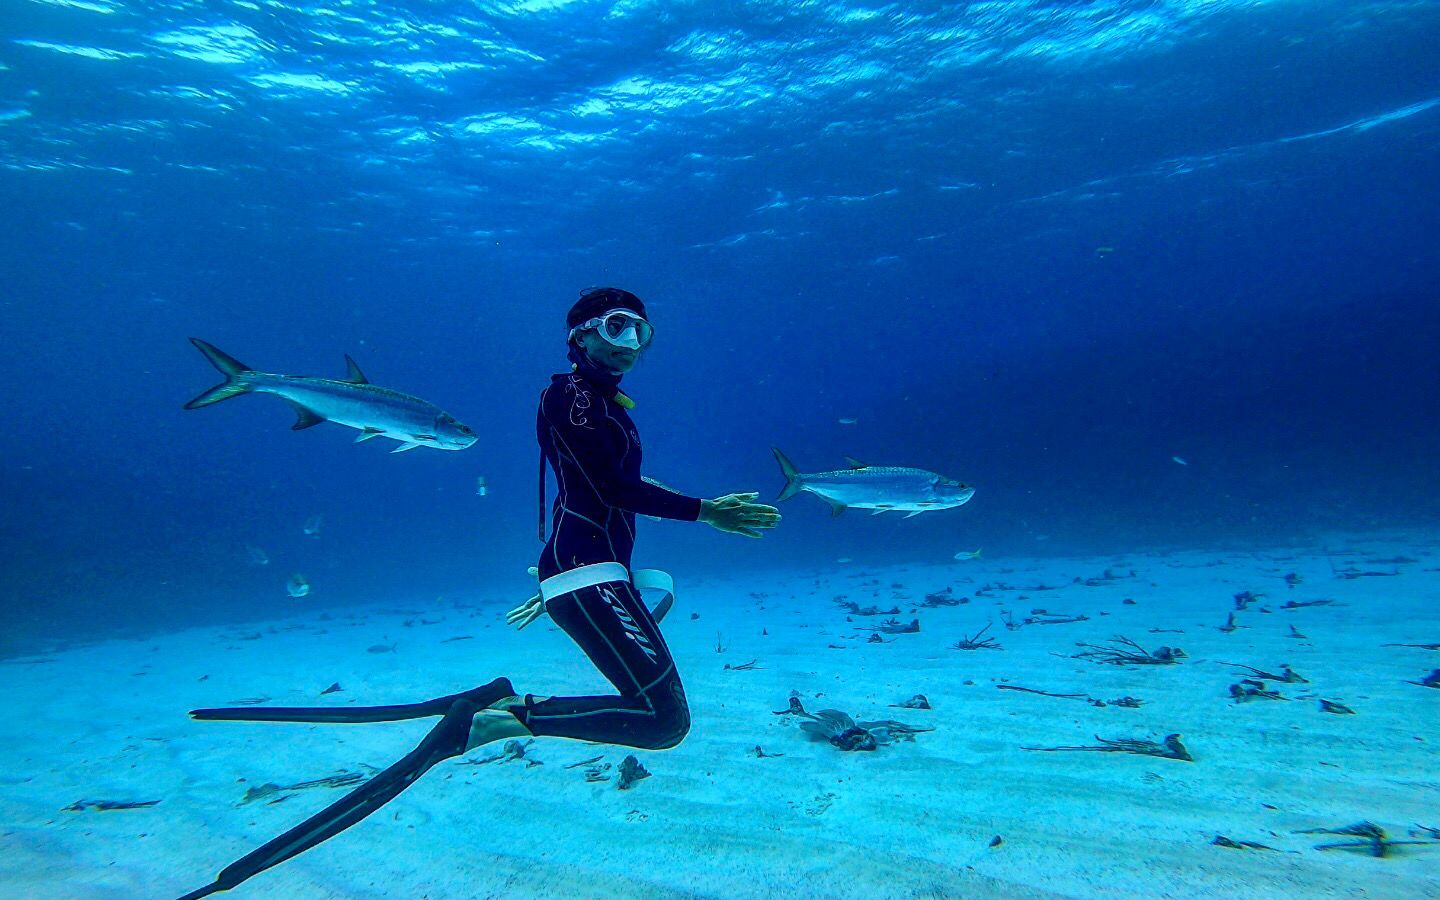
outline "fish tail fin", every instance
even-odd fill
[[[190,338],[191,343],[198,348],[212,365],[227,378],[224,382],[206,391],[185,404],[184,409],[195,409],[210,405],[252,391],[252,385],[246,377],[254,371],[242,363],[210,344],[197,338]]]
[[[782,475],[786,480],[786,484],[777,498],[777,502],[790,499],[802,490],[804,486],[801,475],[791,461],[777,448],[772,447],[772,451],[781,469]]]

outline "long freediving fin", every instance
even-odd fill
[[[473,717],[482,708],[466,699],[454,702],[444,717],[410,753],[340,800],[226,867],[217,876],[212,884],[182,896],[179,900],[193,900],[232,889],[248,879],[317,845],[363,820],[399,794],[438,762],[464,754]]]
[[[513,695],[514,691],[510,680],[503,677],[471,690],[416,703],[373,706],[309,707],[270,707],[256,706],[195,709],[188,714],[192,719],[210,721],[255,721],[333,723],[368,723],[394,721],[444,715],[453,703],[463,700],[485,707],[499,699]]]
[[[343,798],[224,868],[212,883],[182,896],[179,900],[195,900],[232,889],[248,879],[313,847],[366,818],[395,797],[437,763],[465,753],[474,716],[481,709],[514,693],[509,679],[498,678],[483,687],[421,703],[390,707],[369,707],[368,710],[407,710],[406,718],[437,714],[438,704],[450,701],[444,709],[442,719],[410,753]],[[387,721],[395,718],[392,712],[382,718],[324,719],[289,719],[285,721]],[[198,710],[193,713],[220,712],[224,710]],[[432,711],[407,714],[421,708]]]

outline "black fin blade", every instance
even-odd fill
[[[457,700],[441,720],[411,753],[341,799],[223,869],[212,884],[186,895],[195,898],[230,890],[257,874],[296,856],[345,830],[372,814],[396,796],[437,763],[464,753],[473,716],[481,707],[467,700]]]
[[[442,719],[409,754],[328,807],[224,868],[212,883],[184,895],[180,900],[194,900],[232,889],[255,875],[296,856],[340,833],[372,814],[396,796],[437,763],[465,753],[468,742],[471,723],[476,712],[515,692],[508,679],[498,678],[488,684],[462,693],[401,707],[376,707],[371,709],[404,710],[406,719],[410,710],[425,715],[443,714]],[[358,718],[350,721],[394,721],[396,717]],[[197,712],[223,712],[219,710],[202,710]],[[328,721],[294,719],[290,721]]]
[[[515,693],[509,678],[498,678],[487,684],[467,691],[416,703],[378,706],[292,707],[252,706],[196,709],[189,712],[191,719],[213,721],[252,721],[330,723],[366,723],[399,721],[417,718],[444,715],[455,702],[463,700],[482,708]]]

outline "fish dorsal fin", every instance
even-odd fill
[[[326,420],[324,418],[313,411],[297,403],[291,403],[297,415],[296,421],[292,426],[292,430],[301,430],[312,427]]]
[[[347,354],[345,357],[347,365],[347,375],[344,381],[355,384],[369,384],[368,380],[356,362]]]
[[[852,456],[845,456],[844,458],[851,469],[864,469],[869,467],[867,464]]]

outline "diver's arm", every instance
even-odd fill
[[[572,455],[607,505],[654,517],[690,521],[699,520],[702,502],[700,498],[690,497],[649,484],[638,478],[632,480],[625,477],[622,461],[629,439],[620,424],[608,415],[608,401],[602,398],[579,414],[572,415],[571,405],[560,398],[559,408],[546,409],[546,418],[554,432],[557,448]]]
[[[618,452],[614,448],[592,474],[604,500],[608,504],[639,514],[684,521],[699,521],[703,500],[688,496],[650,484],[638,478],[633,480],[625,477]],[[613,430],[620,431],[619,423],[613,423]],[[590,470],[590,461],[586,458],[586,469]]]

